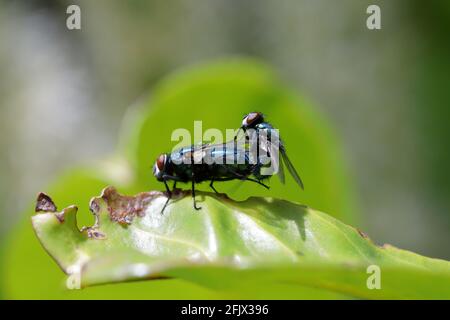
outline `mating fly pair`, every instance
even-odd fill
[[[278,133],[270,124],[264,121],[264,116],[259,112],[253,112],[244,117],[241,126],[235,136],[234,141],[221,144],[209,144],[195,145],[178,149],[169,154],[161,154],[157,159],[153,167],[153,173],[157,180],[165,184],[168,198],[161,212],[165,209],[172,195],[171,191],[167,183],[169,180],[174,181],[172,191],[176,188],[177,182],[190,183],[192,188],[193,205],[196,210],[202,209],[196,205],[195,193],[195,184],[210,180],[209,185],[214,192],[218,193],[214,186],[214,182],[235,180],[250,181],[269,189],[263,182],[276,172],[283,184],[285,179],[283,167],[283,162],[298,185],[303,189],[303,183],[294,167],[287,156],[284,145],[280,139]],[[244,131],[243,140],[239,139],[240,131]]]

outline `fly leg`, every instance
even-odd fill
[[[261,181],[246,177],[244,180],[251,181],[256,183],[266,188],[266,189],[270,189],[270,187],[261,182]]]
[[[210,183],[209,185],[213,191],[217,194],[219,194],[219,192],[214,188],[213,184],[215,180],[213,179],[215,178],[213,178]]]
[[[210,187],[214,190],[216,194],[221,194],[214,188],[213,183],[219,181],[230,181],[236,179],[235,177],[231,177],[227,178],[214,178],[211,180]],[[240,177],[239,179],[241,179]]]
[[[167,184],[166,180],[164,180],[164,183],[166,188],[166,192],[168,196],[166,201],[161,211],[161,213],[162,215],[166,207],[172,196],[172,193]]]
[[[229,169],[228,170],[229,172],[235,175],[238,179],[242,180],[246,180],[249,181],[254,182],[266,188],[266,189],[270,189],[271,188],[260,181],[255,179],[249,178],[249,177],[238,173],[233,170]]]
[[[247,177],[245,177],[245,180],[251,181],[256,183],[264,187],[269,190],[270,188],[270,187],[261,182],[259,179],[254,179]],[[260,162],[259,164],[257,164],[253,170],[253,174],[255,175],[261,167],[262,166]]]
[[[196,203],[195,194],[195,183],[193,178],[192,181],[192,194],[193,202],[193,206],[195,210],[200,210],[201,208],[202,207],[197,207]]]
[[[246,130],[244,127],[240,127],[236,133],[234,137],[234,141],[236,142],[239,134],[241,130],[244,132],[244,136],[245,138]]]
[[[195,176],[194,172],[196,161],[195,163],[194,156],[194,147],[192,144],[191,149],[191,163],[193,164],[192,171],[192,190],[193,206],[195,210],[200,210],[201,208],[202,207],[197,207],[196,203],[195,192]]]

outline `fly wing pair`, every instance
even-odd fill
[[[278,130],[270,130],[270,137],[268,137],[268,134],[259,136],[259,143],[263,151],[268,152],[271,157],[271,161],[273,161],[273,166],[278,169],[277,175],[283,185],[285,182],[285,177],[283,165],[283,161],[286,166],[289,172],[301,189],[305,189],[303,183],[300,177],[292,163],[289,159],[286,152],[284,145],[279,136]],[[271,142],[273,141],[278,141],[278,146]],[[271,155],[278,155],[281,154],[281,157]]]

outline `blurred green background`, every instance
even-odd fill
[[[54,184],[48,191],[48,185],[70,167],[88,165],[118,152],[130,157],[138,172],[139,188],[163,188],[151,178],[150,166],[157,154],[171,149],[170,131],[181,126],[192,128],[192,120],[206,120],[204,127],[228,128],[250,108],[264,110],[283,133],[283,122],[288,132],[284,137],[301,172],[305,172],[306,192],[293,200],[303,201],[361,228],[377,243],[388,243],[429,256],[449,259],[450,191],[449,109],[450,103],[450,3],[444,0],[428,2],[426,7],[419,1],[225,1],[101,1],[0,1],[0,147],[0,216],[1,259],[21,235],[17,226],[29,226],[28,210],[38,191],[60,192],[58,205],[72,204],[66,181],[71,181],[74,193],[89,180],[89,185],[77,199],[97,194],[110,179],[93,179],[91,171],[77,175],[78,183],[71,176],[62,179],[66,191]],[[231,75],[227,75],[228,65],[220,63],[208,71],[191,74],[191,79],[199,77],[213,83],[216,74],[221,74],[219,82],[231,84],[229,99],[210,106],[213,96],[226,96],[226,90],[217,93],[215,87],[190,80],[188,93],[166,90],[163,85],[172,79],[180,89],[184,79],[163,78],[178,68],[196,70],[196,65],[237,56],[245,56],[251,67],[233,65]],[[70,31],[65,28],[66,8],[71,3],[79,4],[82,11],[82,31]],[[371,31],[366,28],[366,9],[369,4],[379,4],[382,12],[382,30]],[[252,84],[266,81],[265,71],[252,71],[255,64],[265,64],[277,75],[277,84],[263,90]],[[294,134],[302,136],[292,123],[311,129],[307,132],[317,149],[302,145]],[[31,259],[34,251],[41,250],[30,234],[29,242],[23,242]],[[59,272],[50,258],[41,272]],[[314,194],[326,187],[328,198],[321,203]],[[253,189],[243,185],[234,196],[253,194]],[[139,132],[133,132],[140,115],[147,121]],[[102,297],[106,289],[92,288],[93,296]],[[256,97],[267,95],[267,99],[246,100],[249,91]],[[178,116],[180,101],[186,101],[185,111]],[[20,296],[9,286],[6,295]],[[283,188],[275,186],[275,195],[283,195]],[[308,165],[327,170],[308,171]],[[46,287],[48,279],[42,278],[41,289]],[[157,283],[161,293],[167,284]],[[146,145],[153,132],[156,140]],[[138,146],[130,146],[129,141],[139,141]],[[302,151],[317,151],[302,157]],[[10,281],[7,271],[2,283]],[[220,190],[227,191],[233,188],[232,184]],[[343,170],[332,170],[332,163]]]

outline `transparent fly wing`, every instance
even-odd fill
[[[300,177],[295,168],[289,159],[286,153],[284,148],[280,148],[280,152],[287,168],[289,172],[299,186],[303,189],[304,189],[304,186],[302,181]]]
[[[279,155],[280,153],[279,151],[281,143],[279,139],[279,135],[278,130],[274,130],[270,129],[271,130],[264,130],[267,132],[263,132],[263,130],[260,130],[259,139],[259,143],[260,151],[263,152],[270,157],[270,169],[272,174],[276,173],[281,183],[284,184],[285,182],[285,177],[283,165],[282,160]]]
[[[192,163],[193,152],[193,148],[192,146],[190,147],[185,147],[172,151],[171,155],[171,159],[173,163],[178,165],[183,163],[184,164],[188,164]]]
[[[205,163],[210,164],[222,164],[224,160],[225,152],[225,146],[222,144],[208,144],[203,147],[204,161]]]
[[[247,162],[247,158],[246,153],[244,147],[237,147],[233,141],[222,144],[214,144],[206,145],[203,149],[204,157],[208,158],[210,164],[243,164]]]
[[[234,137],[234,141],[245,141],[247,136],[245,130],[244,130],[241,128],[239,128],[236,132]]]
[[[278,166],[278,173],[277,175],[279,179],[282,184],[285,184],[285,176],[284,171],[282,158],[278,157],[277,157],[279,161]]]
[[[277,168],[277,174],[280,181],[283,185],[285,182],[285,177],[282,158],[280,158],[280,149],[284,150],[282,143],[279,136],[279,131],[277,130],[271,130],[270,140],[268,143],[270,144],[271,148],[271,157],[272,161],[274,161],[275,168]],[[277,142],[275,143],[272,142]]]

